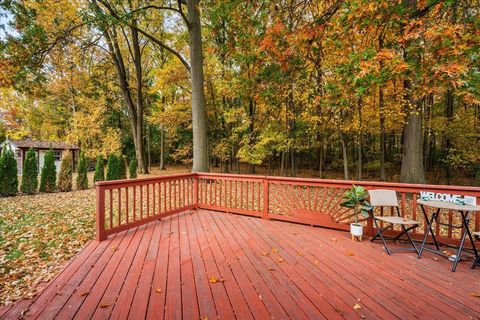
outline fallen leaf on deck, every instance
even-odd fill
[[[81,293],[80,294],[81,297],[87,296],[90,292],[91,291],[86,291]]]
[[[226,279],[222,278],[219,279],[213,276],[209,279],[209,282],[213,284],[213,283],[217,283],[220,282],[222,283],[226,281],[224,280]]]
[[[100,306],[100,308],[106,308],[112,305],[111,303],[101,303]]]
[[[200,320],[208,320],[208,317],[206,316],[202,316],[201,315]]]
[[[344,253],[348,256],[354,256],[354,253],[351,251],[347,251]]]
[[[355,304],[353,307],[354,310],[358,310],[362,308],[359,304]]]
[[[269,253],[267,252],[262,252],[261,254],[266,257],[267,256],[269,256]]]
[[[271,251],[274,253],[278,253],[279,251],[279,249],[278,249],[274,247],[273,249],[272,247]]]
[[[298,257],[299,256],[303,256],[304,254],[301,252],[297,252]]]
[[[272,268],[268,268],[269,271],[276,271],[276,269]]]
[[[480,292],[470,292],[470,296],[475,297],[476,297],[480,298]]]
[[[319,261],[317,260],[315,260],[314,263],[317,267],[319,265]]]
[[[435,261],[439,261],[439,260],[437,257],[433,257],[434,262]]]
[[[157,288],[156,291],[156,293],[161,293],[162,291],[162,289],[161,288]]]
[[[337,242],[337,238],[333,237],[329,239],[331,240],[329,241],[336,243]]]
[[[276,262],[280,263],[286,261],[282,258],[278,258],[277,257]]]
[[[113,251],[117,251],[118,250],[118,246],[113,246],[111,247]]]

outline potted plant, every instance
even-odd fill
[[[367,201],[368,194],[366,190],[362,187],[353,185],[351,189],[345,192],[343,196],[343,201],[341,204],[342,207],[350,208],[354,210],[355,216],[355,222],[350,224],[350,228],[352,239],[357,239],[362,240],[363,232],[363,225],[358,222],[359,218],[359,214],[366,218],[369,216],[369,211],[373,208],[371,204]]]

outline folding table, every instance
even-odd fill
[[[461,205],[453,203],[440,201],[418,200],[417,203],[421,206],[427,225],[427,229],[418,256],[419,260],[420,259],[424,250],[426,250],[449,258],[451,256],[440,251],[439,244],[432,229],[433,221],[440,225],[462,229],[461,240],[455,256],[455,260],[453,261],[452,272],[455,272],[457,265],[460,260],[462,251],[464,246],[467,235],[468,236],[477,261],[478,257],[478,254],[472,234],[469,229],[469,223],[471,214],[480,211],[480,205]],[[461,225],[456,225],[442,223],[438,221],[439,215],[442,209],[460,213],[461,217]],[[436,249],[430,249],[425,247],[429,233],[431,235]],[[425,207],[436,208],[430,219],[425,208]]]

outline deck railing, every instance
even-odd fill
[[[184,211],[198,208],[240,214],[338,229],[347,231],[354,218],[353,210],[340,207],[344,190],[351,188],[352,184],[363,186],[368,189],[391,189],[396,191],[399,198],[401,215],[419,221],[421,226],[414,231],[414,236],[421,237],[426,227],[423,215],[417,203],[420,191],[474,196],[480,199],[480,188],[474,187],[431,185],[316,179],[207,173],[190,173],[184,174],[127,180],[97,182],[97,240],[102,241],[109,235]],[[461,230],[436,224],[434,231],[442,241],[453,244],[458,241]],[[453,211],[441,216],[440,222],[454,224],[460,219]],[[471,220],[471,230],[480,231],[480,213]],[[366,226],[366,233],[372,235],[374,231],[371,219],[361,219]],[[376,215],[391,215],[394,211],[378,208]]]

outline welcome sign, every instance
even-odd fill
[[[462,205],[466,204],[471,205],[476,205],[476,197],[472,196],[467,196],[455,195],[443,193],[437,193],[433,192],[421,191],[420,196],[422,200],[431,201],[440,201],[453,203]]]

